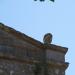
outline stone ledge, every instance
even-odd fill
[[[37,63],[40,64],[42,63],[43,65],[43,62],[34,60],[23,60],[14,58],[4,57],[0,57],[0,60],[4,60],[16,62],[20,63],[33,64]],[[69,65],[69,63],[67,62],[62,63],[60,62],[56,62],[48,61],[50,62],[45,63],[49,65],[49,67],[53,66],[60,67],[66,69]]]
[[[51,44],[49,45],[45,45],[39,41],[36,40],[26,35],[25,34],[15,30],[15,29],[12,28],[4,25],[5,24],[0,23],[0,29],[10,34],[11,34],[18,39],[29,42],[30,43],[40,48],[45,49],[50,49],[56,51],[63,52],[61,53],[66,53],[68,49],[68,48],[55,45]]]

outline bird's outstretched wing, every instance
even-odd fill
[[[56,0],[49,0],[53,2]]]
[[[49,0],[53,2],[56,0]],[[40,0],[41,2],[46,0]],[[33,0],[36,1],[38,0]]]

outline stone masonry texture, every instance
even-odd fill
[[[41,43],[41,42],[34,39],[20,32],[16,31],[16,30],[5,25],[1,23],[0,24],[0,75],[65,75],[65,70],[67,69],[68,65],[67,61],[66,63],[65,60],[65,55],[68,49],[68,48],[55,45],[51,44],[45,45],[47,44]]]

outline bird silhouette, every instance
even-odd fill
[[[56,0],[49,0],[53,2]]]
[[[40,0],[40,2],[46,1],[44,0]],[[53,2],[55,1],[53,0],[49,0]],[[36,1],[38,0],[33,0]]]
[[[52,41],[52,34],[51,33],[47,33],[47,35],[46,33],[43,39],[44,44],[50,44]]]

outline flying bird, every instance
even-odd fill
[[[41,2],[46,0],[40,0]],[[55,1],[53,0],[49,0],[53,2]],[[36,1],[38,0],[33,0]]]
[[[49,0],[53,2],[56,0]]]

